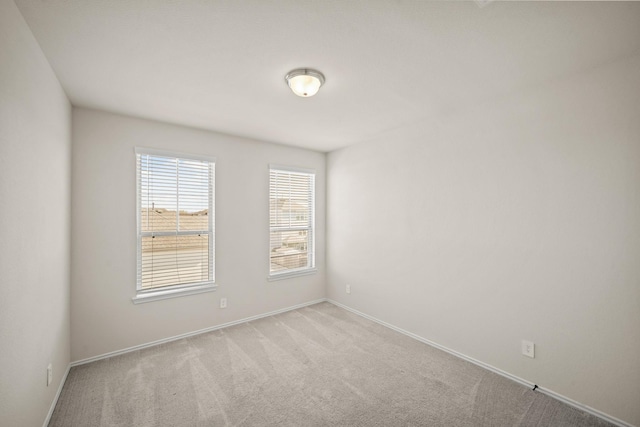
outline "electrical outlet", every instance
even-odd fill
[[[47,368],[47,385],[48,387],[51,383],[53,379],[53,371],[52,364],[50,363]]]
[[[346,287],[346,293],[349,294],[351,293],[351,285],[347,284]]]
[[[532,342],[524,340],[522,340],[522,354],[528,357],[533,358],[535,357],[535,344]]]
[[[227,298],[221,298],[220,301],[220,308],[223,309],[227,307]]]

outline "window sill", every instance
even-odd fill
[[[268,281],[275,281],[282,280],[295,277],[315,274],[318,271],[315,267],[310,269],[300,270],[277,274],[269,275],[267,278]]]
[[[135,304],[145,303],[154,301],[191,295],[207,292],[215,291],[218,287],[213,283],[207,283],[193,286],[173,289],[152,290],[140,292],[134,297],[132,298],[132,302]]]

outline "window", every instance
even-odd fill
[[[271,165],[270,170],[269,199],[270,203],[270,279],[277,279],[315,272],[314,239],[315,172]]]
[[[214,259],[215,237],[214,226],[214,191],[215,163],[214,159],[185,155],[178,155],[145,149],[136,149],[137,167],[137,296],[132,300],[136,303],[214,290]]]

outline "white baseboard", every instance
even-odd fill
[[[361,312],[336,301],[327,298],[326,301],[362,317],[375,322],[431,346],[488,370],[502,376],[528,387],[533,388],[535,384],[495,367],[453,350],[393,325]],[[538,386],[536,390],[568,405],[576,408],[593,415],[619,427],[634,427],[633,425],[590,407],[582,404],[567,397],[546,388]]]
[[[281,309],[229,322],[199,330],[178,335],[150,342],[111,352],[76,361],[73,362],[69,365],[72,367],[81,365],[108,358],[142,349],[151,347],[170,342],[189,337],[205,333],[251,321],[278,314],[294,310],[319,303],[327,301],[326,298],[319,299],[307,302]]]
[[[71,364],[69,364],[61,380],[57,391],[55,395],[51,405],[48,413],[43,423],[43,427],[47,427],[50,421],[52,415],[56,406],[64,385],[65,383],[71,367]]]
[[[77,366],[150,347],[232,326],[274,315],[294,310],[326,301],[346,310],[431,346],[514,381],[529,388],[533,388],[535,384],[493,366],[480,361],[405,330],[354,309],[331,299],[322,298],[316,300],[261,314],[203,329],[139,345],[72,362],[65,373],[44,424],[47,427],[58,399],[71,367]],[[602,412],[548,389],[539,386],[536,390],[571,406],[600,418],[619,427],[634,427],[633,425]]]

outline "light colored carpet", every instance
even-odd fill
[[[606,422],[481,368],[327,303],[315,305],[251,322],[72,368],[53,414],[50,426],[504,426],[610,426]]]

